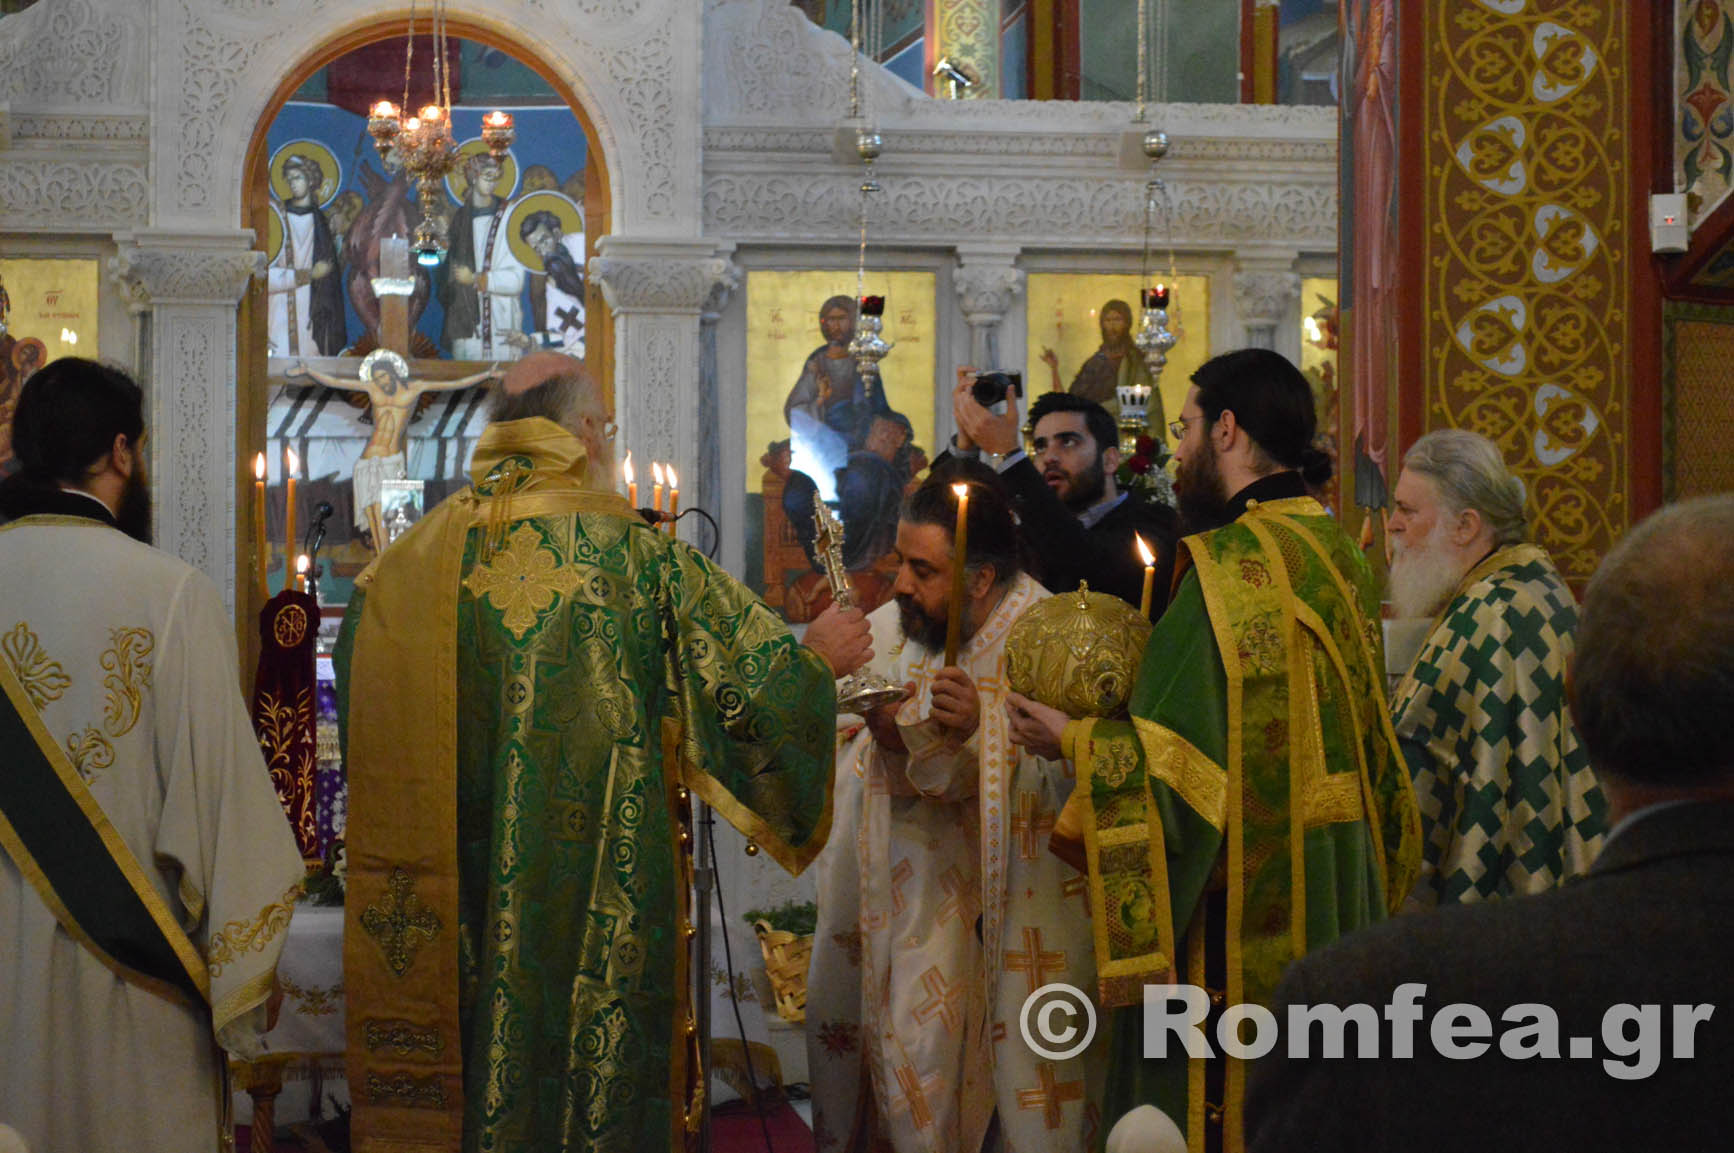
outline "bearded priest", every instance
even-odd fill
[[[1361,553],[1307,490],[1330,476],[1330,460],[1312,444],[1317,424],[1311,388],[1298,369],[1276,352],[1250,348],[1213,358],[1196,372],[1174,432],[1183,538],[1172,601],[1152,632],[1131,699],[1132,721],[1071,720],[1053,709],[1013,694],[1013,738],[1042,754],[1062,753],[1076,765],[1077,785],[1055,831],[1056,851],[1080,857],[1088,867],[1101,1003],[1113,1009],[1104,1122],[1112,1125],[1142,1104],[1158,1107],[1197,1149],[1243,1150],[1244,1064],[1219,1050],[1193,1062],[1172,1042],[1165,1058],[1145,1059],[1142,1047],[1161,1044],[1167,1032],[1143,1035],[1141,1003],[1145,983],[1193,986],[1207,1036],[1216,1037],[1219,1015],[1248,1003],[1267,1005],[1288,963],[1396,910],[1412,883],[1419,854],[1419,819],[1386,710],[1373,578]]]
[[[1043,1061],[1020,1040],[1018,1011],[1032,991],[1048,982],[1091,985],[1093,969],[1082,877],[1046,851],[1047,834],[1073,786],[1067,765],[1022,753],[1011,745],[1006,708],[1006,640],[1014,622],[1048,593],[1024,571],[1017,526],[996,475],[975,462],[954,461],[908,499],[898,524],[896,599],[873,614],[875,670],[906,689],[906,697],[842,731],[835,790],[836,827],[819,864],[819,914],[806,1011],[816,1145],[821,1149],[892,1149],[902,1153],[980,1149],[994,1112],[1008,1147],[1078,1153],[1094,1146],[1101,1049]],[[959,482],[969,484],[963,602],[954,607],[951,574]],[[961,646],[953,663],[946,662],[948,616],[961,609]]]
[[[1423,906],[1542,892],[1589,869],[1607,829],[1607,805],[1567,708],[1566,677],[1578,621],[1577,603],[1543,548],[1527,542],[1524,490],[1489,439],[1465,430],[1447,429],[1423,435],[1406,455],[1389,524],[1393,555],[1390,592],[1400,618],[1432,618],[1429,634],[1393,696],[1393,714],[1400,745],[1410,766],[1424,827],[1423,867],[1413,900]]]

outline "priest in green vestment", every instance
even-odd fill
[[[613,446],[606,400],[575,359],[547,352],[519,361],[504,377],[473,459],[471,487],[447,500],[386,551],[358,583],[338,651],[351,780],[345,961],[354,1146],[359,1152],[681,1149],[694,1139],[703,1106],[687,968],[693,916],[687,906],[694,798],[704,800],[791,872],[805,868],[826,841],[834,750],[834,678],[865,662],[872,650],[864,617],[833,610],[813,622],[803,647],[763,603],[695,550],[645,522],[612,488]]]
[[[1179,447],[1176,490],[1186,528],[1171,602],[1151,635],[1126,721],[1077,720],[1013,695],[1013,739],[1073,761],[1078,783],[1055,829],[1054,850],[1088,866],[1100,1001],[1110,1012],[1111,1078],[1103,1111],[1105,1131],[1138,1105],[1154,1105],[1182,1130],[1193,1153],[1242,1150],[1242,1063],[1220,1055],[1215,1026],[1223,1006],[1268,1002],[1286,964],[1353,929],[1393,913],[1409,890],[1420,857],[1420,819],[1386,710],[1376,593],[1365,558],[1307,490],[1329,478],[1330,460],[1312,444],[1316,427],[1311,389],[1296,368],[1272,351],[1248,349],[1219,356],[1199,369],[1173,432]],[[1142,989],[1146,983],[1193,985],[1207,990],[1211,1011],[1202,1028],[1217,1058],[1191,1060],[1170,1032],[1164,1059],[1143,1056]]]

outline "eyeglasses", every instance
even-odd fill
[[[1169,422],[1168,429],[1176,442],[1183,440],[1186,434],[1187,427],[1190,422],[1203,419],[1202,415],[1189,418],[1180,418]]]

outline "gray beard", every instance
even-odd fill
[[[1465,574],[1429,546],[1420,549],[1410,548],[1394,555],[1390,576],[1390,598],[1399,619],[1429,619],[1441,611],[1449,601]]]

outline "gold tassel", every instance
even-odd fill
[[[510,523],[510,503],[522,470],[518,458],[509,456],[501,465],[495,476],[486,530],[482,544],[480,561],[484,563],[505,547],[506,526]]]

